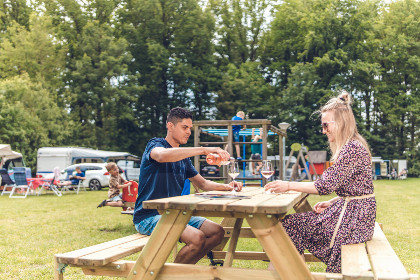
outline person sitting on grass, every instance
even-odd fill
[[[120,175],[118,166],[113,162],[109,162],[106,166],[107,171],[109,172],[111,176],[109,181],[108,200],[104,200],[96,207],[99,208],[105,206],[119,207],[123,207],[122,193],[121,195],[120,190],[120,189],[125,188],[131,186],[132,183],[122,178],[122,176]]]

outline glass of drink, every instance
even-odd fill
[[[261,175],[268,179],[274,174],[274,172],[272,164],[270,160],[263,160],[263,164],[261,168]],[[271,190],[266,191],[267,194],[271,194],[272,193]]]
[[[235,179],[240,173],[238,162],[234,161],[231,161],[229,166],[228,167],[228,174],[233,180],[235,183]],[[234,190],[233,188],[232,192],[236,192],[235,188]]]
[[[263,164],[261,168],[261,172],[262,176],[263,176],[267,179],[269,179],[274,173],[273,167],[271,161],[269,160],[263,160]]]

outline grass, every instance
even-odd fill
[[[10,199],[6,196],[0,196],[1,217],[0,222],[0,279],[53,279],[54,264],[53,259],[54,254],[78,249],[135,233],[130,216],[120,214],[120,209],[108,207],[97,209],[96,205],[107,196],[106,189],[98,192],[82,192],[78,195],[72,194],[67,194],[61,197],[49,194],[40,196],[29,196],[25,199]],[[410,178],[402,181],[391,181],[385,180],[375,181],[375,191],[378,204],[377,221],[383,224],[385,234],[409,273],[420,273],[419,243],[420,237],[419,215],[420,211],[418,206],[419,196],[420,179]],[[85,276],[79,268],[66,268],[65,279],[115,279],[117,278]],[[247,261],[235,260],[233,266],[237,267],[266,269],[268,263],[260,261]],[[262,250],[257,240],[244,239],[239,242],[237,250]],[[312,263],[308,265],[312,271],[325,271],[324,264]],[[310,201],[311,205],[328,197],[311,196]],[[208,265],[209,260],[202,260],[199,264]],[[138,255],[134,255],[127,259],[135,260]]]

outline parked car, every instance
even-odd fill
[[[201,175],[204,176],[210,176],[219,177],[220,175],[219,168],[216,166],[206,166],[201,169]]]
[[[69,170],[73,174],[75,173],[75,169],[78,165],[83,173],[84,171],[86,179],[82,182],[83,186],[88,187],[92,190],[99,190],[104,187],[108,187],[109,185],[110,173],[105,169],[106,163],[82,163],[78,164],[70,165],[62,171],[60,176],[60,180],[68,180],[68,174]],[[126,179],[125,174],[121,168],[120,172],[123,178]]]
[[[139,181],[140,171],[140,161],[119,160],[117,163],[118,166],[123,170],[124,170],[127,178],[127,180],[133,180],[138,182]]]

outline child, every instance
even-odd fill
[[[105,206],[119,207],[123,207],[122,194],[120,194],[120,189],[131,186],[132,183],[127,181],[123,179],[119,173],[119,169],[117,165],[113,162],[111,162],[106,165],[107,172],[108,171],[111,175],[109,183],[108,200],[103,200],[97,207],[97,208]]]

